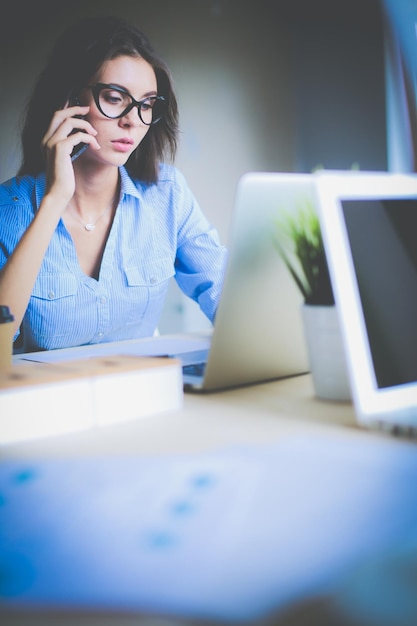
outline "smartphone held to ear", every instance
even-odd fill
[[[72,161],[76,160],[87,148],[89,144],[83,143],[78,143],[73,149],[71,156]],[[69,99],[69,106],[79,106],[80,104],[78,97]],[[75,115],[74,118],[84,119],[85,116],[79,115]],[[69,134],[74,134],[80,130],[76,128]]]
[[[71,154],[71,160],[74,161],[82,154],[87,150],[88,144],[82,143],[78,143],[74,148]]]

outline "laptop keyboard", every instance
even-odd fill
[[[206,363],[202,362],[203,363],[195,363],[183,366],[182,369],[184,375],[193,376],[199,377],[204,375],[204,374]]]

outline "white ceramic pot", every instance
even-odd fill
[[[351,400],[351,394],[345,355],[337,312],[335,306],[303,305],[302,312],[306,342],[311,372],[316,396],[322,399],[338,401],[346,401]]]

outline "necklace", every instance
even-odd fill
[[[116,198],[116,194],[115,194],[110,205],[109,204],[99,217],[94,223],[90,222],[84,223],[84,221],[79,218],[78,214],[74,210],[73,213],[74,215],[87,232],[91,232],[94,231],[97,225],[104,217],[107,213],[113,206]],[[72,205],[70,205],[70,208],[72,208]]]

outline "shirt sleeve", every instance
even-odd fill
[[[0,271],[1,271],[33,218],[34,211],[32,202],[34,187],[33,180],[27,177],[22,179],[13,178],[0,185]],[[18,329],[14,337],[14,341],[20,336],[20,329]]]
[[[18,234],[20,229],[19,210],[19,202],[20,198],[17,193],[13,193],[13,181],[8,181],[0,186],[0,271],[5,264],[18,242]]]
[[[175,265],[175,278],[181,290],[198,304],[205,315],[213,322],[218,305],[222,289],[227,258],[227,250],[220,242],[218,232],[205,216],[181,173],[176,172],[176,181],[178,220],[177,249]]]

